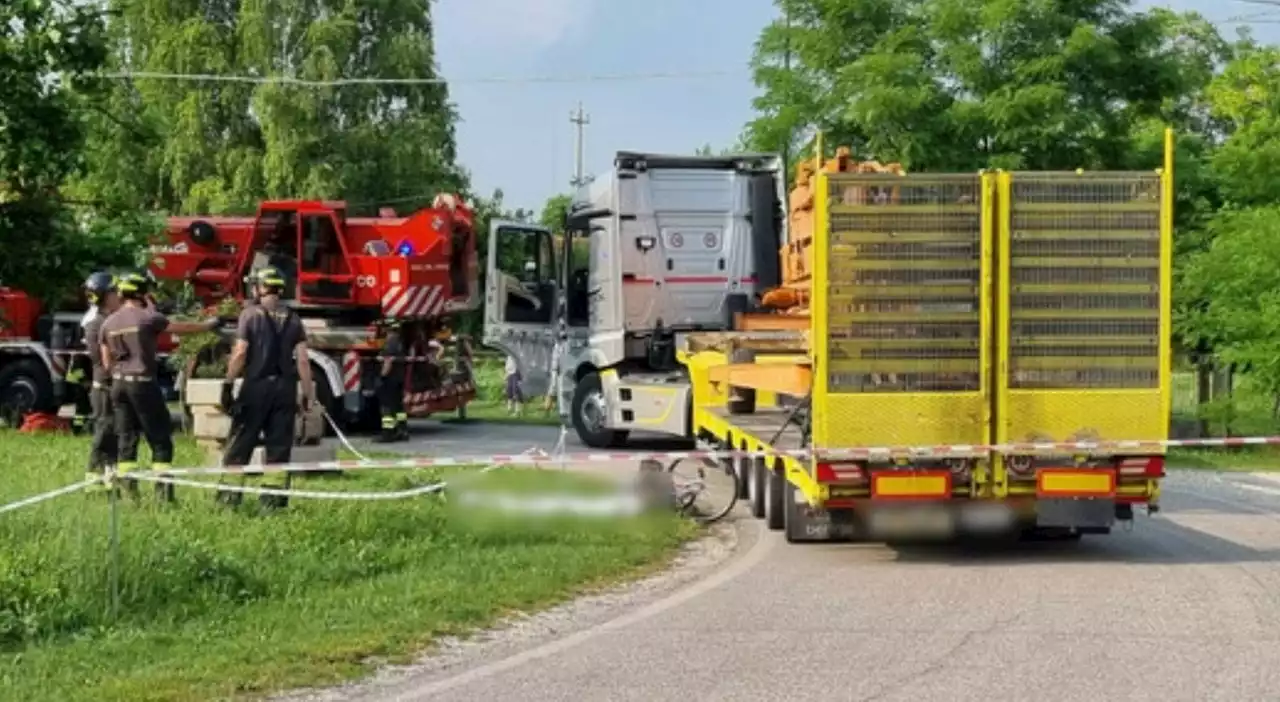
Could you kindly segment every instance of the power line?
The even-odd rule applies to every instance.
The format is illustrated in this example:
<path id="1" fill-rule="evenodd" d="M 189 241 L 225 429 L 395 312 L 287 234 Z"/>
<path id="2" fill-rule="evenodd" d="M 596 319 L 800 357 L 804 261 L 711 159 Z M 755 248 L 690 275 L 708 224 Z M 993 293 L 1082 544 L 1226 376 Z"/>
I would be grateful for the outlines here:
<path id="1" fill-rule="evenodd" d="M 748 73 L 748 68 L 730 70 L 684 71 L 638 73 L 520 76 L 496 76 L 465 78 L 350 78 L 330 80 L 312 80 L 281 76 L 265 76 L 174 73 L 145 71 L 99 73 L 98 77 L 111 80 L 167 80 L 172 81 L 271 84 L 319 88 L 378 85 L 511 84 L 608 82 L 621 82 L 739 76 Z"/>

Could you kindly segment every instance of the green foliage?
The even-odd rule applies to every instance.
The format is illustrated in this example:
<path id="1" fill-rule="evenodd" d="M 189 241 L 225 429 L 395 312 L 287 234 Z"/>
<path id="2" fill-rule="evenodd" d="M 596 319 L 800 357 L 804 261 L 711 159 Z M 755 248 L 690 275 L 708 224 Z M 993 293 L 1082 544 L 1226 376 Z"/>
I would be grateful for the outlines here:
<path id="1" fill-rule="evenodd" d="M 852 145 L 856 155 L 900 162 L 913 170 L 973 170 L 985 167 L 1032 169 L 1117 168 L 1129 162 L 1133 126 L 1151 118 L 1189 122 L 1194 98 L 1227 48 L 1203 18 L 1160 10 L 1136 13 L 1120 0 L 1094 0 L 1070 4 L 995 0 L 779 0 L 778 5 L 791 13 L 790 28 L 781 18 L 763 30 L 752 65 L 762 93 L 755 102 L 761 115 L 747 126 L 745 140 L 755 149 L 804 152 L 815 129 L 825 130 L 828 145 Z M 792 55 L 792 69 L 783 68 L 788 48 Z"/>
<path id="2" fill-rule="evenodd" d="M 571 208 L 573 196 L 569 194 L 557 194 L 549 198 L 544 204 L 538 220 L 541 225 L 558 234 L 563 234 L 566 218 Z"/>
<path id="3" fill-rule="evenodd" d="M 181 335 L 177 348 L 173 352 L 169 361 L 184 372 L 194 363 L 191 379 L 220 379 L 225 377 L 231 344 L 228 332 L 221 330 L 215 330 Z M 190 302 L 179 306 L 179 312 L 173 316 L 176 320 L 189 321 L 202 321 L 214 316 L 226 322 L 237 319 L 244 306 L 242 301 L 232 298 L 223 298 L 214 309 L 202 309 L 198 303 Z M 184 299 L 191 300 L 185 294 Z"/>
<path id="4" fill-rule="evenodd" d="M 94 211 L 77 218 L 64 197 L 61 186 L 83 167 L 82 152 L 84 133 L 79 116 L 84 98 L 96 94 L 97 84 L 87 77 L 101 66 L 106 54 L 105 26 L 95 8 L 71 2 L 22 0 L 0 5 L 0 279 L 6 285 L 21 288 L 44 300 L 54 300 L 95 268 L 130 263 L 146 235 L 146 225 L 133 221 L 127 232 L 119 230 L 123 222 L 110 222 Z"/>
<path id="5" fill-rule="evenodd" d="M 1182 321 L 1189 332 L 1216 350 L 1220 361 L 1237 364 L 1248 371 L 1250 376 L 1272 394 L 1280 394 L 1280 298 L 1280 248 L 1274 245 L 1280 236 L 1280 204 L 1247 209 L 1223 212 L 1209 223 L 1208 232 L 1212 242 L 1205 251 L 1189 260 L 1185 279 L 1189 294 L 1205 301 L 1204 305 L 1190 312 Z"/>
<path id="6" fill-rule="evenodd" d="M 373 211 L 380 202 L 424 206 L 436 192 L 465 191 L 465 177 L 455 164 L 454 115 L 444 83 L 360 85 L 318 88 L 277 83 L 258 84 L 141 80 L 115 83 L 100 110 L 89 117 L 93 137 L 87 155 L 93 167 L 79 187 L 88 198 L 151 211 L 236 213 L 251 212 L 262 198 L 339 198 L 349 200 L 353 211 Z M 375 2 L 280 2 L 111 0 L 112 70 L 125 71 L 283 76 L 314 81 L 369 78 L 431 79 L 436 78 L 430 3 L 426 0 L 379 0 Z"/>

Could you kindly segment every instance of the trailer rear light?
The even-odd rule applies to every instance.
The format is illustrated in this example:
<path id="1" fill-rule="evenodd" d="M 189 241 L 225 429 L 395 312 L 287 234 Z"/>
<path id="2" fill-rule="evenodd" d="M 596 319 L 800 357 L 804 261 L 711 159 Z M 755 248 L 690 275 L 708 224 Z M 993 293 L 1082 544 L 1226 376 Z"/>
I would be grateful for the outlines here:
<path id="1" fill-rule="evenodd" d="M 1123 476 L 1140 476 L 1148 478 L 1160 478 L 1165 476 L 1164 464 L 1166 460 L 1161 456 L 1148 456 L 1123 459 L 1120 463 L 1118 469 L 1119 474 Z"/>
<path id="2" fill-rule="evenodd" d="M 818 483 L 857 482 L 865 482 L 866 478 L 865 471 L 861 465 L 854 463 L 833 464 L 829 463 L 817 463 L 815 471 L 815 478 Z"/>

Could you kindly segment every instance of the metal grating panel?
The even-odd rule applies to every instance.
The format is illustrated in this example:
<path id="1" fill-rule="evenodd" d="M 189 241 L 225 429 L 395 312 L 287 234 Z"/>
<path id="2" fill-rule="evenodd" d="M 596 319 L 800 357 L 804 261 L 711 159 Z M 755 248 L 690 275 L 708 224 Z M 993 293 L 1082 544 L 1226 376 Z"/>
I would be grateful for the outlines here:
<path id="1" fill-rule="evenodd" d="M 980 174 L 930 175 L 830 174 L 828 183 L 829 231 L 827 265 L 827 390 L 832 393 L 903 393 L 978 392 L 981 388 L 982 192 Z"/>
<path id="2" fill-rule="evenodd" d="M 1161 180 L 1157 173 L 1015 173 L 1012 180 L 1011 217 L 1009 243 L 1010 389 L 1153 389 L 1159 387 L 1161 284 L 1160 251 Z"/>

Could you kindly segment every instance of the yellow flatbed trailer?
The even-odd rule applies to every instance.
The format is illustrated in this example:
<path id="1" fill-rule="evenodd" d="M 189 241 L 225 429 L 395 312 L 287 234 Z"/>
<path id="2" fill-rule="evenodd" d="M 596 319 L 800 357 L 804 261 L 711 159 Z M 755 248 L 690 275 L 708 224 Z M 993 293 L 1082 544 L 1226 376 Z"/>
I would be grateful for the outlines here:
<path id="1" fill-rule="evenodd" d="M 788 316 L 767 339 L 758 330 L 688 336 L 680 357 L 691 373 L 694 437 L 726 449 L 762 454 L 733 460 L 753 513 L 794 541 L 928 535 L 1018 528 L 1073 538 L 1086 533 L 1107 533 L 1116 522 L 1132 520 L 1136 507 L 1157 512 L 1164 467 L 1164 448 L 1108 450 L 1108 442 L 1167 440 L 1171 358 L 1172 133 L 1166 133 L 1164 168 L 1149 172 L 906 174 L 817 173 L 814 180 L 813 280 L 807 329 Z M 751 315 L 751 330 L 769 329 L 767 316 Z"/>

